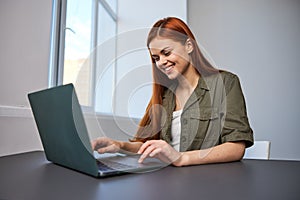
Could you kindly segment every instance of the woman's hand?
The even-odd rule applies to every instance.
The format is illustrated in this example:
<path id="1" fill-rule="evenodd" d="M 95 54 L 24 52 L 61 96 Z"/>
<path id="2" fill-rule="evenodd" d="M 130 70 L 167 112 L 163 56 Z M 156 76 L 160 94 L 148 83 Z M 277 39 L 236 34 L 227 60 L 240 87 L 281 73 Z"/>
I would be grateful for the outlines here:
<path id="1" fill-rule="evenodd" d="M 140 147 L 140 148 L 138 152 L 140 154 L 142 154 L 139 160 L 140 163 L 142 163 L 146 157 L 155 157 L 166 163 L 175 165 L 176 166 L 181 166 L 182 156 L 182 154 L 181 153 L 177 151 L 166 142 L 162 140 L 150 140 L 146 142 Z"/>
<path id="2" fill-rule="evenodd" d="M 122 147 L 122 142 L 110 139 L 111 138 L 103 137 L 99 137 L 91 142 L 92 148 L 93 150 L 97 151 L 97 152 L 102 154 L 103 153 L 114 153 L 119 152 Z"/>

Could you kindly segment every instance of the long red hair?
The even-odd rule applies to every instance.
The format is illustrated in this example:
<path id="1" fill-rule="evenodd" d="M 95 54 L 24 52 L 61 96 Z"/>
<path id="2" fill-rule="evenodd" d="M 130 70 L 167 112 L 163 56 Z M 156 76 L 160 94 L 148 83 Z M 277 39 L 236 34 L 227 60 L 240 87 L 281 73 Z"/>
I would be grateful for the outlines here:
<path id="1" fill-rule="evenodd" d="M 177 18 L 173 17 L 169 17 L 160 20 L 155 23 L 151 29 L 148 35 L 147 44 L 148 49 L 151 42 L 155 37 L 159 37 L 171 39 L 184 45 L 189 38 L 192 43 L 194 50 L 190 53 L 191 59 L 191 64 L 196 68 L 198 73 L 202 76 L 207 76 L 218 72 L 202 54 L 193 34 L 187 25 L 181 20 Z M 145 114 L 141 120 L 139 124 L 139 128 L 136 134 L 134 139 L 130 141 L 139 141 L 144 142 L 148 140 L 155 139 L 160 139 L 160 131 L 162 126 L 161 121 L 162 109 L 162 98 L 164 93 L 168 88 L 175 80 L 171 80 L 164 74 L 159 70 L 154 59 L 153 59 L 149 49 L 150 56 L 152 60 L 153 86 L 152 96 L 148 105 L 146 109 Z"/>

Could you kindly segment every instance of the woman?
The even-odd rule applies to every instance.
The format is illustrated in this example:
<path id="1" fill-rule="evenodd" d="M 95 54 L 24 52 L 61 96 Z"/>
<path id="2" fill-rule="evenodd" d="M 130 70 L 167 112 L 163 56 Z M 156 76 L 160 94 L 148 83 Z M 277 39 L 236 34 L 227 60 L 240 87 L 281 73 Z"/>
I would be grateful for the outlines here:
<path id="1" fill-rule="evenodd" d="M 201 52 L 192 33 L 186 24 L 178 18 L 170 17 L 157 21 L 148 34 L 147 46 L 152 59 L 153 81 L 153 93 L 136 135 L 131 141 L 127 142 L 116 141 L 108 138 L 98 138 L 92 142 L 92 147 L 100 153 L 124 151 L 136 152 L 141 154 L 139 163 L 148 157 L 156 157 L 168 163 L 179 166 L 236 161 L 242 159 L 246 147 L 253 145 L 253 133 L 248 121 L 243 93 L 237 76 L 231 73 L 215 69 Z"/>

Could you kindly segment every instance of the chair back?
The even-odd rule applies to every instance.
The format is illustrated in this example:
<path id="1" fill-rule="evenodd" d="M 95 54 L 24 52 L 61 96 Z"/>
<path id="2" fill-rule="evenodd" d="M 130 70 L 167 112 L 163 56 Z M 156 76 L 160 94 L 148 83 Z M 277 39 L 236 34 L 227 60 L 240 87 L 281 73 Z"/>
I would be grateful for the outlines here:
<path id="1" fill-rule="evenodd" d="M 246 149 L 244 156 L 244 159 L 263 159 L 268 160 L 270 157 L 270 141 L 254 141 L 254 145 Z"/>

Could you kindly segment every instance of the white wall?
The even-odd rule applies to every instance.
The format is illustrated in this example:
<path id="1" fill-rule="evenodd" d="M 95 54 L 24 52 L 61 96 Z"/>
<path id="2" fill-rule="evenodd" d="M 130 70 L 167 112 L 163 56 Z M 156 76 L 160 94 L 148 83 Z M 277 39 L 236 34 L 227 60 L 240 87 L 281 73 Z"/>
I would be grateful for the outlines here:
<path id="1" fill-rule="evenodd" d="M 119 0 L 118 11 L 118 31 L 119 35 L 118 42 L 118 59 L 116 73 L 117 82 L 116 83 L 116 97 L 115 112 L 117 115 L 129 117 L 141 117 L 144 113 L 146 106 L 150 100 L 152 87 L 152 77 L 151 62 L 146 43 L 148 31 L 157 20 L 170 16 L 175 16 L 180 18 L 185 21 L 187 17 L 187 4 L 186 0 L 153 0 L 149 1 L 143 0 L 127 0 L 125 1 Z"/>
<path id="2" fill-rule="evenodd" d="M 19 106 L 28 106 L 28 102 L 26 96 L 29 91 L 41 88 L 47 86 L 48 76 L 48 69 L 50 34 L 51 12 L 52 4 L 52 0 L 30 0 L 26 1 L 20 0 L 0 0 L 0 9 L 1 45 L 0 64 L 1 68 L 0 79 L 0 89 L 1 93 L 0 100 L 0 105 Z"/>
<path id="3" fill-rule="evenodd" d="M 250 121 L 254 131 L 256 140 L 267 140 L 271 141 L 271 159 L 295 159 L 300 160 L 300 150 L 299 146 L 300 137 L 298 125 L 299 121 L 300 108 L 299 104 L 300 92 L 298 88 L 300 84 L 299 73 L 300 53 L 300 42 L 299 38 L 300 32 L 300 1 L 294 0 L 225 0 L 188 0 L 188 21 L 195 34 L 199 40 L 221 68 L 234 72 L 240 77 L 246 99 Z"/>
<path id="4" fill-rule="evenodd" d="M 0 34 L 0 93 L 0 156 L 12 153 L 22 152 L 37 149 L 41 149 L 41 145 L 33 119 L 30 110 L 28 109 L 29 105 L 27 98 L 27 93 L 36 90 L 47 87 L 48 79 L 48 70 L 51 16 L 52 0 L 0 0 L 0 25 L 1 29 Z"/>

